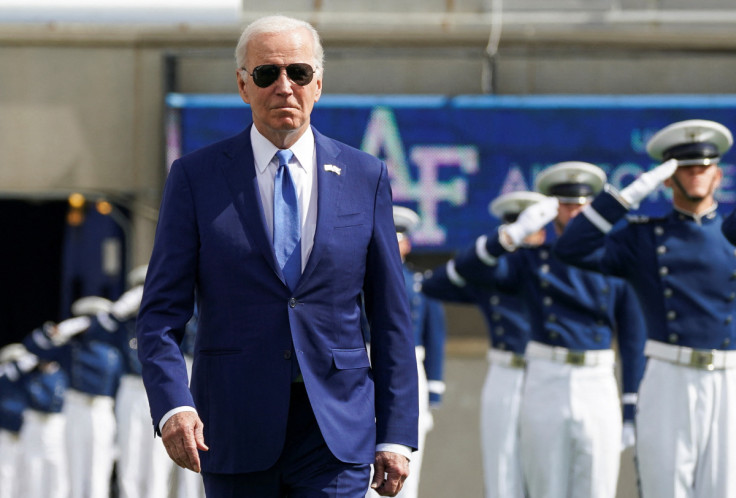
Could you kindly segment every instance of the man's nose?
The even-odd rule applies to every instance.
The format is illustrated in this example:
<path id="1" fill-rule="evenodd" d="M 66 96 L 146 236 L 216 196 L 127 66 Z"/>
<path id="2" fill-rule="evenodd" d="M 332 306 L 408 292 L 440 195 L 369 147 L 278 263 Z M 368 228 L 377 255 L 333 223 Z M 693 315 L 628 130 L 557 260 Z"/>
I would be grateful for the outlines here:
<path id="1" fill-rule="evenodd" d="M 291 91 L 291 88 L 294 83 L 289 78 L 286 71 L 285 67 L 280 68 L 280 72 L 278 77 L 274 84 L 277 86 L 278 90 L 283 91 Z"/>

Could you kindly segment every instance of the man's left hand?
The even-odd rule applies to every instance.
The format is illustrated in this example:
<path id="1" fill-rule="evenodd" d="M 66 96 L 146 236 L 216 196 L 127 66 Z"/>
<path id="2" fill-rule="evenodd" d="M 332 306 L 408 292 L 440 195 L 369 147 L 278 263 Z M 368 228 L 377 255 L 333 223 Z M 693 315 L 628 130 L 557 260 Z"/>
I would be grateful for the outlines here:
<path id="1" fill-rule="evenodd" d="M 196 412 L 190 411 L 183 411 L 173 415 L 164 425 L 161 430 L 162 438 L 165 448 L 171 459 L 179 466 L 197 473 L 201 471 L 199 455 L 197 450 L 208 451 L 208 446 L 204 443 L 203 424 Z"/>
<path id="2" fill-rule="evenodd" d="M 402 488 L 404 482 L 409 474 L 409 460 L 401 454 L 386 451 L 376 452 L 374 468 L 374 476 L 370 487 L 382 496 L 396 496 Z"/>

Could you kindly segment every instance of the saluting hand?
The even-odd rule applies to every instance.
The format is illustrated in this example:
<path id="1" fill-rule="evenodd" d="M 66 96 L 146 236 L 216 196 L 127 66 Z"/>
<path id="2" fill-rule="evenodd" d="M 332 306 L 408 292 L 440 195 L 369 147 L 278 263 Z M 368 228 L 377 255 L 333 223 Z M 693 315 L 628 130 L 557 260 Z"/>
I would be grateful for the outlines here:
<path id="1" fill-rule="evenodd" d="M 172 460 L 181 467 L 199 473 L 201 469 L 199 455 L 197 450 L 208 451 L 208 446 L 204 443 L 203 428 L 203 423 L 196 413 L 192 411 L 183 411 L 175 414 L 167 421 L 162 429 L 162 439 L 167 452 Z"/>
<path id="2" fill-rule="evenodd" d="M 409 460 L 405 457 L 397 453 L 386 451 L 376 452 L 374 468 L 375 472 L 371 486 L 380 496 L 396 496 L 402 488 L 404 482 L 409 474 Z"/>
<path id="3" fill-rule="evenodd" d="M 638 207 L 639 203 L 650 194 L 665 180 L 671 177 L 679 165 L 676 159 L 669 159 L 653 169 L 642 174 L 629 185 L 620 192 L 620 196 L 633 208 Z"/>
<path id="4" fill-rule="evenodd" d="M 558 215 L 559 202 L 556 197 L 548 197 L 529 206 L 522 211 L 515 222 L 502 226 L 501 237 L 507 237 L 511 247 L 515 249 L 520 246 L 524 239 L 530 235 L 542 229 Z"/>

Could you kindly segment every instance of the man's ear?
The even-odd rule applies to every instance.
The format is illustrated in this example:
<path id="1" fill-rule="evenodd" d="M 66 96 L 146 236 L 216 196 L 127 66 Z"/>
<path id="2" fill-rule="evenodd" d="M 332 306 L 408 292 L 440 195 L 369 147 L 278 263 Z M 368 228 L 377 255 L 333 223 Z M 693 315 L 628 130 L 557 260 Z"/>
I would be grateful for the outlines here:
<path id="1" fill-rule="evenodd" d="M 723 171 L 721 167 L 717 165 L 716 164 L 717 170 L 716 177 L 716 181 L 715 188 L 717 188 L 720 186 L 723 176 Z"/>
<path id="2" fill-rule="evenodd" d="M 317 80 L 316 85 L 317 85 L 315 93 L 315 102 L 319 101 L 320 96 L 321 98 L 322 88 L 322 79 L 321 77 Z"/>
<path id="3" fill-rule="evenodd" d="M 245 103 L 250 104 L 250 100 L 248 94 L 245 80 L 243 77 L 243 71 L 239 69 L 236 70 L 236 75 L 239 93 L 242 99 Z"/>

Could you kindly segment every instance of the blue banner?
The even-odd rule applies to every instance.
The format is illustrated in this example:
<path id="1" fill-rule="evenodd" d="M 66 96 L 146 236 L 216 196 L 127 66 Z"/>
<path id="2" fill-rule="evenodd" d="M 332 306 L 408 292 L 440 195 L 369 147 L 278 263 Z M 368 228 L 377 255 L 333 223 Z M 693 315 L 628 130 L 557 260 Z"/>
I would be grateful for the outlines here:
<path id="1" fill-rule="evenodd" d="M 394 201 L 417 211 L 423 221 L 412 237 L 416 252 L 449 252 L 472 243 L 475 238 L 499 223 L 488 212 L 489 203 L 500 194 L 517 190 L 533 189 L 535 175 L 542 169 L 560 161 L 586 161 L 602 166 L 614 188 L 625 186 L 642 172 L 657 164 L 646 155 L 645 144 L 656 131 L 673 122 L 688 119 L 710 119 L 736 131 L 736 96 L 485 96 L 338 96 L 322 96 L 312 113 L 312 123 L 321 133 L 373 154 L 387 163 L 391 176 Z M 168 114 L 167 133 L 169 164 L 178 156 L 242 131 L 251 121 L 250 108 L 236 95 L 194 95 L 172 94 L 167 97 Z M 731 152 L 726 154 L 722 162 L 724 178 L 717 195 L 722 213 L 729 212 L 736 204 L 735 170 Z M 671 210 L 671 192 L 663 186 L 642 203 L 638 213 L 657 216 Z"/>

